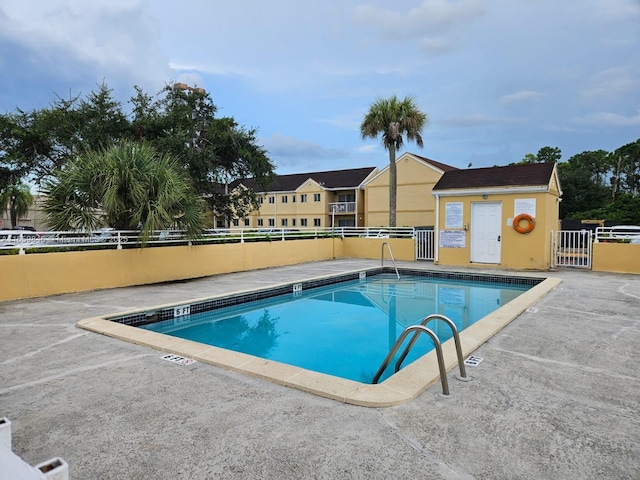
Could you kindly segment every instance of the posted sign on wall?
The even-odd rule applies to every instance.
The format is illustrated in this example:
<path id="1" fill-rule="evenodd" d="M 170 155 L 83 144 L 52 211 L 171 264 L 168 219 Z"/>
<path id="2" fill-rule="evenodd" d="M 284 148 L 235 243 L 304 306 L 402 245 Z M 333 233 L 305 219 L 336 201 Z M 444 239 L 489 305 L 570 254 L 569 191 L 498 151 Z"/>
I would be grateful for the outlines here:
<path id="1" fill-rule="evenodd" d="M 462 230 L 441 230 L 439 233 L 439 246 L 442 248 L 466 248 L 466 231 Z"/>
<path id="2" fill-rule="evenodd" d="M 527 214 L 536 219 L 536 198 L 528 198 L 526 199 L 514 199 L 514 217 L 521 214 Z"/>

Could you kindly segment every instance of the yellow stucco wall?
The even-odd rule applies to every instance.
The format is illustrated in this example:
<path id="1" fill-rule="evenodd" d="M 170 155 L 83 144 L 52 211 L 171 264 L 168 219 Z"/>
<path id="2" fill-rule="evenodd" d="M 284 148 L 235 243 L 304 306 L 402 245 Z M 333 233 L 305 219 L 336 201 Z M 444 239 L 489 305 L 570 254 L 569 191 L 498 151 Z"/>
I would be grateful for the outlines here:
<path id="1" fill-rule="evenodd" d="M 640 244 L 608 243 L 593 243 L 592 271 L 596 271 L 640 274 Z"/>
<path id="2" fill-rule="evenodd" d="M 211 275 L 347 257 L 380 259 L 382 242 L 389 242 L 396 260 L 414 260 L 414 244 L 412 239 L 378 239 L 348 238 L 338 238 L 193 246 L 159 247 L 155 248 L 66 252 L 0 256 L 0 301 L 108 288 L 156 283 L 202 277 Z M 385 251 L 385 259 L 390 258 Z"/>
<path id="3" fill-rule="evenodd" d="M 218 274 L 329 259 L 342 256 L 342 242 L 338 239 L 319 239 L 315 240 L 283 241 L 193 246 L 159 247 L 155 248 L 66 252 L 0 256 L 0 300 L 26 298 L 98 289 L 147 284 L 200 277 Z"/>
<path id="4" fill-rule="evenodd" d="M 409 238 L 392 238 L 388 239 L 368 238 L 344 238 L 342 250 L 344 258 L 358 258 L 381 259 L 382 247 L 385 242 L 389 244 L 395 260 L 400 261 L 415 261 L 415 244 L 413 239 Z M 385 246 L 384 251 L 385 265 L 391 265 L 389 253 Z"/>
<path id="5" fill-rule="evenodd" d="M 493 266 L 510 269 L 522 269 L 545 270 L 550 267 L 551 256 L 550 251 L 551 231 L 558 228 L 558 203 L 557 196 L 549 193 L 533 193 L 493 194 L 487 189 L 487 198 L 483 200 L 482 195 L 472 195 L 450 196 L 440 198 L 440 231 L 445 230 L 445 212 L 447 202 L 463 202 L 463 224 L 467 226 L 465 233 L 465 248 L 438 248 L 437 264 L 467 266 L 473 265 L 486 266 Z M 471 244 L 474 227 L 471 218 L 471 204 L 478 202 L 500 203 L 502 216 L 501 223 L 500 264 L 483 264 L 471 262 Z M 514 215 L 515 199 L 536 199 L 536 221 L 535 228 L 529 234 L 521 234 L 515 231 L 511 225 Z M 463 229 L 446 229 L 447 230 L 465 230 Z"/>
<path id="6" fill-rule="evenodd" d="M 410 155 L 405 153 L 396 162 L 397 174 L 397 201 L 396 226 L 431 226 L 435 224 L 435 201 L 431 193 L 433 187 L 441 177 L 441 173 Z M 366 207 L 365 218 L 367 226 L 388 226 L 389 220 L 389 173 L 387 168 L 381 172 L 365 186 L 365 197 Z"/>

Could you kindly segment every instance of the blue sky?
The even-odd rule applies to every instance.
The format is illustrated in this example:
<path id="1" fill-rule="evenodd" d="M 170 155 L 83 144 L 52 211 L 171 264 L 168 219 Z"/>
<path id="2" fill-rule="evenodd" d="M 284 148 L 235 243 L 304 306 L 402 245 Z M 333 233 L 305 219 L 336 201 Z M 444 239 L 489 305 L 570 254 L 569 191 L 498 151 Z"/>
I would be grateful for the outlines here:
<path id="1" fill-rule="evenodd" d="M 169 82 L 180 81 L 206 88 L 222 115 L 233 116 L 240 124 L 258 129 L 259 138 L 280 174 L 385 165 L 389 159 L 377 140 L 362 141 L 358 127 L 370 103 L 379 97 L 411 95 L 429 118 L 429 126 L 423 131 L 424 149 L 408 143 L 407 150 L 460 168 L 502 165 L 519 160 L 547 145 L 561 148 L 564 160 L 585 150 L 613 150 L 640 137 L 640 0 L 410 0 L 384 1 L 324 0 L 320 2 L 293 0 L 173 1 L 157 0 L 0 0 L 0 113 L 46 107 L 55 96 L 84 95 L 103 82 L 113 88 L 114 96 L 126 104 L 136 84 L 153 94 Z"/>

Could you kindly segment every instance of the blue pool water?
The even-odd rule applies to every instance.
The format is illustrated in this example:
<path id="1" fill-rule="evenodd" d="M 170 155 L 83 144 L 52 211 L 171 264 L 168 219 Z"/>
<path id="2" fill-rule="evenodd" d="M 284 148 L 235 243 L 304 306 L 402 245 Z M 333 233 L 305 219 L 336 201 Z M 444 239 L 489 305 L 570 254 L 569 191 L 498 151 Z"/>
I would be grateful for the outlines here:
<path id="1" fill-rule="evenodd" d="M 368 384 L 404 327 L 418 323 L 429 314 L 440 313 L 452 319 L 460 331 L 529 289 L 531 285 L 519 285 L 484 283 L 413 276 L 404 276 L 398 281 L 395 275 L 382 274 L 370 277 L 273 297 L 263 300 L 175 318 L 142 326 L 146 329 L 223 348 L 241 352 Z M 433 342 L 424 334 L 405 361 L 404 366 L 433 349 Z M 432 322 L 428 325 L 443 342 L 451 337 L 451 332 L 444 322 Z M 392 374 L 393 362 L 381 380 Z"/>

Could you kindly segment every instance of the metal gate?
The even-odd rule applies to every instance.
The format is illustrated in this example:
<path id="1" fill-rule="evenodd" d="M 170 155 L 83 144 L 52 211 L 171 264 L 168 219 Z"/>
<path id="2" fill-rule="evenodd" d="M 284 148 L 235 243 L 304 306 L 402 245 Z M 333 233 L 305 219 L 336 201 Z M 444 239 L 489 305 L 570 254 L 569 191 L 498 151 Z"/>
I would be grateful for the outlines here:
<path id="1" fill-rule="evenodd" d="M 434 245 L 434 230 L 415 230 L 415 246 L 416 260 L 429 260 L 433 261 L 435 252 Z"/>
<path id="2" fill-rule="evenodd" d="M 551 255 L 552 268 L 563 267 L 585 268 L 590 269 L 592 264 L 592 252 L 593 236 L 591 231 L 587 230 L 581 230 L 577 231 L 552 231 L 551 248 L 552 248 Z"/>

